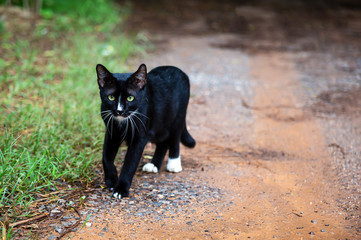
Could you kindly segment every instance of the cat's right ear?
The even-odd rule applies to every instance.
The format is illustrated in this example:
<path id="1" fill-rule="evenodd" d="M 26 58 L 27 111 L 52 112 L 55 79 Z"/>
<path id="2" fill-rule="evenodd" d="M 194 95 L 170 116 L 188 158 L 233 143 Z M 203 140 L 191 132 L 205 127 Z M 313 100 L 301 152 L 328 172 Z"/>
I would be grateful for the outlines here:
<path id="1" fill-rule="evenodd" d="M 97 64 L 96 66 L 97 78 L 98 84 L 100 88 L 103 88 L 112 78 L 111 79 L 112 74 L 102 65 L 101 64 Z"/>

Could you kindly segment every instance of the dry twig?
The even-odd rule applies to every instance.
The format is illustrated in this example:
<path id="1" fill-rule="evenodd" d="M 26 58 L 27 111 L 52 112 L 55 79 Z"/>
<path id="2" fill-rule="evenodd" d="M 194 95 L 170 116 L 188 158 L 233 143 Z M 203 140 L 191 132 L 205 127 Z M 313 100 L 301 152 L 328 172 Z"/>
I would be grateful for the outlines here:
<path id="1" fill-rule="evenodd" d="M 76 212 L 79 217 L 78 221 L 66 229 L 66 231 L 65 231 L 59 235 L 56 239 L 59 240 L 74 229 L 76 227 L 79 225 L 82 219 L 80 214 L 78 210 L 74 207 L 73 206 L 73 210 Z"/>
<path id="2" fill-rule="evenodd" d="M 13 223 L 10 224 L 9 227 L 14 227 L 25 224 L 29 222 L 38 220 L 48 216 L 50 214 L 48 213 L 45 213 L 41 214 L 37 216 L 27 219 Z"/>

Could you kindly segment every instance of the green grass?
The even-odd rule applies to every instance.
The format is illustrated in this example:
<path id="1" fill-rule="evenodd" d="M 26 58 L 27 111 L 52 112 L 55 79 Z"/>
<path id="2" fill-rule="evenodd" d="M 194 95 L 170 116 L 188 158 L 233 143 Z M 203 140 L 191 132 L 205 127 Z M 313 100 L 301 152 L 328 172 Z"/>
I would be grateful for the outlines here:
<path id="1" fill-rule="evenodd" d="M 82 31 L 93 31 L 94 27 L 99 31 L 108 32 L 114 30 L 124 18 L 126 16 L 129 14 L 129 7 L 124 7 L 120 8 L 111 1 L 100 0 L 86 1 L 73 1 L 46 0 L 44 3 L 44 8 L 40 14 L 46 18 L 53 17 L 54 14 L 62 14 L 62 17 L 57 19 L 57 26 L 61 25 L 70 23 L 78 29 L 82 29 Z M 77 9 L 77 11 L 69 11 L 69 9 Z M 119 12 L 120 12 L 123 18 L 119 18 Z"/>
<path id="2" fill-rule="evenodd" d="M 112 69 L 120 72 L 128 70 L 126 63 L 128 58 L 144 52 L 146 46 L 137 37 L 133 38 L 125 37 L 121 31 L 114 29 L 120 23 L 113 18 L 106 26 L 102 27 L 101 20 L 87 17 L 84 21 L 87 29 L 81 24 L 69 29 L 57 26 L 58 16 L 73 22 L 77 15 L 71 12 L 64 15 L 59 11 L 51 10 L 56 17 L 49 16 L 37 25 L 36 29 L 25 39 L 14 38 L 14 34 L 6 29 L 1 37 L 1 44 L 0 48 L 5 54 L 0 55 L 0 215 L 14 219 L 32 214 L 26 208 L 37 198 L 37 194 L 57 190 L 63 182 L 82 184 L 90 184 L 94 177 L 94 168 L 100 163 L 104 128 L 99 114 L 100 104 L 95 69 L 96 63 L 101 63 Z M 110 12 L 119 19 L 125 18 L 117 9 L 109 5 L 106 12 Z M 86 5 L 93 1 L 80 1 Z M 113 32 L 104 33 L 105 28 Z M 96 2 L 109 2 L 104 0 L 99 0 Z M 32 44 L 37 41 L 42 44 Z M 56 38 L 62 36 L 61 40 Z"/>

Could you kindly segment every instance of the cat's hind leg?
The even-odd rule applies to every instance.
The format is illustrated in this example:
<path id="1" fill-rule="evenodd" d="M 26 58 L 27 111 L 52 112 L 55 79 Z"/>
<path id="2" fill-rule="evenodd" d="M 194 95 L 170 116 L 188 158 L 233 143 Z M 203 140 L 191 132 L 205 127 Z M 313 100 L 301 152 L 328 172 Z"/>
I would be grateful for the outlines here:
<path id="1" fill-rule="evenodd" d="M 167 166 L 167 171 L 177 173 L 182 171 L 181 158 L 179 155 L 177 158 L 170 158 L 169 156 Z"/>
<path id="2" fill-rule="evenodd" d="M 178 137 L 177 139 L 173 141 L 174 142 L 170 145 L 169 152 L 169 156 L 167 166 L 167 171 L 177 173 L 182 171 L 181 159 L 180 154 L 180 140 Z"/>
<path id="3" fill-rule="evenodd" d="M 159 143 L 156 145 L 156 149 L 152 160 L 151 163 L 148 163 L 143 166 L 142 170 L 145 172 L 157 173 L 160 170 L 163 160 L 168 149 L 168 145 L 165 143 Z"/>

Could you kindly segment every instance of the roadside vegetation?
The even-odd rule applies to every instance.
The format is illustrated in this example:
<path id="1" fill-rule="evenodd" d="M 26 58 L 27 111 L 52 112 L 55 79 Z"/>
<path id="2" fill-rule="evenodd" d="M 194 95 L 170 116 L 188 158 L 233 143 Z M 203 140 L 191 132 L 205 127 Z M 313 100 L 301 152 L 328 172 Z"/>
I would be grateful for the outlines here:
<path id="1" fill-rule="evenodd" d="M 41 8 L 34 6 L 35 12 L 24 11 L 23 1 L 13 1 L 17 6 L 5 7 L 5 1 L 0 2 L 0 45 L 0 219 L 3 232 L 10 239 L 9 224 L 34 215 L 32 204 L 45 196 L 69 186 L 87 186 L 93 182 L 96 166 L 100 163 L 103 132 L 103 126 L 99 114 L 100 103 L 94 65 L 101 63 L 112 69 L 127 71 L 127 58 L 144 53 L 147 43 L 143 36 L 128 37 L 122 34 L 122 23 L 130 11 L 130 6 L 118 6 L 114 2 L 105 0 L 93 0 L 79 1 L 65 0 L 59 1 L 43 0 Z M 24 6 L 30 10 L 33 6 Z"/>

